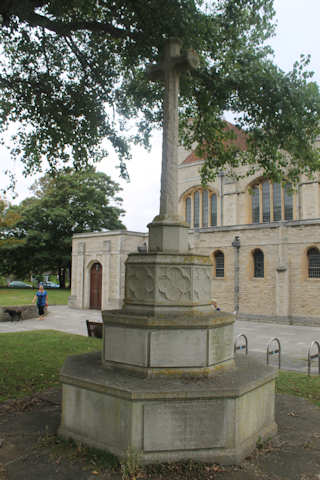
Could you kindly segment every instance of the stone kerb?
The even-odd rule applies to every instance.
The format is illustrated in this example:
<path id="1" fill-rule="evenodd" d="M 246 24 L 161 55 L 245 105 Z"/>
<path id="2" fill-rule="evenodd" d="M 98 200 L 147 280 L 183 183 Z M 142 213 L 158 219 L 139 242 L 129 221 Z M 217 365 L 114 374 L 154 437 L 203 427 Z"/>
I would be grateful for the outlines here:
<path id="1" fill-rule="evenodd" d="M 201 312 L 210 312 L 211 282 L 211 271 L 212 265 L 209 257 L 204 255 L 174 254 L 157 252 L 145 254 L 130 254 L 126 262 L 126 282 L 124 306 L 125 310 L 134 312 L 138 311 L 161 312 L 176 314 L 180 311 L 187 312 L 193 310 Z"/>

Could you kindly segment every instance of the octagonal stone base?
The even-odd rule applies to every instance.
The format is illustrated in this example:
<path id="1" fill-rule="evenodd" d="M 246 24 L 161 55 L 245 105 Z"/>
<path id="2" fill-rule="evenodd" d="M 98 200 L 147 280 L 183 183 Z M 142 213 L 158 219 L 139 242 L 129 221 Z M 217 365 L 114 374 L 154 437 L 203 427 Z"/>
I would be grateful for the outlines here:
<path id="1" fill-rule="evenodd" d="M 63 400 L 61 425 L 59 431 L 59 435 L 108 451 L 121 458 L 125 458 L 129 447 L 138 451 L 144 464 L 161 462 L 187 460 L 215 462 L 223 464 L 237 464 L 254 449 L 258 439 L 262 440 L 275 434 L 277 429 L 274 419 L 275 371 L 249 358 L 238 358 L 234 368 L 207 378 L 181 378 L 159 377 L 144 379 L 111 369 L 102 368 L 99 352 L 84 355 L 69 357 L 62 368 L 61 379 L 63 386 Z"/>
<path id="2" fill-rule="evenodd" d="M 125 296 L 123 310 L 148 314 L 161 313 L 172 314 L 194 312 L 207 313 L 212 310 L 210 306 L 211 300 L 212 261 L 207 255 L 194 255 L 186 253 L 175 253 L 159 252 L 155 253 L 129 253 L 126 263 Z"/>

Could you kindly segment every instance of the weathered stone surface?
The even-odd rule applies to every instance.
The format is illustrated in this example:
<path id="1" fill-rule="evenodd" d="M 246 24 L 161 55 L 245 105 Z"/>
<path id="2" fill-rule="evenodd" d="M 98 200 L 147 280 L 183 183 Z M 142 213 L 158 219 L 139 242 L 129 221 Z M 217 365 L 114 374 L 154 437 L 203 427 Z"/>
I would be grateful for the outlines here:
<path id="1" fill-rule="evenodd" d="M 210 449 L 224 446 L 226 442 L 228 424 L 224 420 L 226 416 L 232 415 L 232 410 L 231 405 L 226 401 L 219 399 L 210 402 L 206 401 L 190 402 L 175 402 L 144 405 L 144 439 L 143 448 L 146 452 L 186 450 L 198 449 L 200 445 L 203 449 Z M 208 429 L 208 419 L 215 418 L 214 428 Z"/>
<path id="2" fill-rule="evenodd" d="M 201 314 L 194 312 L 190 314 L 178 314 L 174 315 L 156 314 L 152 315 L 138 314 L 134 315 L 130 312 L 124 311 L 103 311 L 104 331 L 104 350 L 102 354 L 103 364 L 107 367 L 115 366 L 119 369 L 130 370 L 143 376 L 166 375 L 211 375 L 217 367 L 230 368 L 233 363 L 233 332 L 234 316 L 223 312 L 218 312 L 211 309 L 211 313 Z"/>
<path id="3" fill-rule="evenodd" d="M 104 333 L 104 345 L 105 359 L 109 361 L 147 367 L 148 357 L 148 332 L 140 329 L 132 329 L 121 327 L 106 327 Z"/>
<path id="4" fill-rule="evenodd" d="M 155 254 L 150 253 L 145 255 L 137 254 L 130 254 L 127 260 L 126 265 L 125 309 L 128 310 L 133 308 L 138 305 L 141 309 L 144 305 L 146 310 L 157 310 L 161 311 L 164 307 L 170 307 L 174 310 L 181 308 L 187 313 L 189 307 L 201 310 L 210 308 L 211 294 L 211 262 L 209 257 L 200 255 L 159 253 Z"/>
<path id="5" fill-rule="evenodd" d="M 211 365 L 222 362 L 229 359 L 232 354 L 233 350 L 234 335 L 233 334 L 233 324 L 229 324 L 223 328 L 209 329 L 209 352 L 208 350 L 209 357 L 209 365 Z"/>
<path id="6" fill-rule="evenodd" d="M 207 331 L 204 329 L 200 330 L 186 330 L 176 329 L 171 331 L 165 330 L 155 331 L 151 332 L 150 347 L 150 367 L 200 367 L 208 365 L 206 356 L 207 350 Z"/>
<path id="7" fill-rule="evenodd" d="M 149 231 L 149 248 L 150 252 L 184 252 L 188 251 L 188 238 L 189 226 L 183 223 L 181 218 L 179 223 L 171 223 L 164 221 L 154 221 L 148 225 Z"/>
<path id="8" fill-rule="evenodd" d="M 190 458 L 195 460 L 231 464 L 238 463 L 253 449 L 258 438 L 262 441 L 276 433 L 277 428 L 274 422 L 274 392 L 275 370 L 246 357 L 238 358 L 234 368 L 209 378 L 185 379 L 187 378 L 155 377 L 147 380 L 111 369 L 106 371 L 102 366 L 99 352 L 68 358 L 61 371 L 61 379 L 63 383 L 63 407 L 60 431 L 62 436 L 110 451 L 123 458 L 129 446 L 140 451 L 142 462 L 146 463 L 179 460 Z"/>

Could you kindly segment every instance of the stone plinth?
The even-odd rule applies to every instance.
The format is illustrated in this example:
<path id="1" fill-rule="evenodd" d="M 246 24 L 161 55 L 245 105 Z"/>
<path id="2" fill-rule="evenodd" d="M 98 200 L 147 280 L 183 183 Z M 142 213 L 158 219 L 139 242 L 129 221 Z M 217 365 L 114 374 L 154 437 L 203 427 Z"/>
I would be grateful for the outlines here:
<path id="1" fill-rule="evenodd" d="M 149 252 L 187 252 L 188 248 L 188 233 L 190 228 L 188 224 L 182 222 L 182 219 L 178 218 L 174 219 L 168 219 L 161 220 L 161 216 L 157 216 L 148 226 L 149 230 Z"/>
<path id="2" fill-rule="evenodd" d="M 157 377 L 145 379 L 112 369 L 106 369 L 101 365 L 100 352 L 85 355 L 69 357 L 62 368 L 61 377 L 63 384 L 63 400 L 62 419 L 59 433 L 64 437 L 73 439 L 101 449 L 107 450 L 123 459 L 129 447 L 140 452 L 142 463 L 152 463 L 184 460 L 189 459 L 227 464 L 237 464 L 254 449 L 258 439 L 262 441 L 276 433 L 277 427 L 274 421 L 274 405 L 275 371 L 247 357 L 237 358 L 235 367 L 207 378 L 177 377 Z"/>
<path id="3" fill-rule="evenodd" d="M 158 313 L 172 315 L 179 313 L 187 314 L 192 311 L 205 313 L 212 312 L 210 304 L 211 288 L 212 264 L 210 258 L 205 255 L 192 255 L 185 253 L 176 254 L 165 252 L 158 253 L 130 254 L 126 262 L 126 275 L 124 308 L 125 312 L 152 313 Z"/>
<path id="4" fill-rule="evenodd" d="M 233 365 L 233 330 L 234 316 L 221 312 L 215 312 L 212 309 L 211 313 L 200 313 L 195 312 L 171 315 L 158 313 L 152 316 L 144 315 L 134 315 L 130 312 L 120 311 L 103 311 L 104 331 L 104 337 L 102 357 L 103 366 L 134 372 L 143 376 L 166 375 L 211 375 L 218 369 L 229 367 Z"/>

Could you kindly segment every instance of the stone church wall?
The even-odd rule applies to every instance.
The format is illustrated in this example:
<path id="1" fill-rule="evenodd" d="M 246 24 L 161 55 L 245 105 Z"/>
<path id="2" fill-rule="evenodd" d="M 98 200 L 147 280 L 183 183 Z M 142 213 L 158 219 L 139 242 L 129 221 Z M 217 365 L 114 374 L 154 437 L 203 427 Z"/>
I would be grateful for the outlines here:
<path id="1" fill-rule="evenodd" d="M 93 264 L 97 262 L 101 264 L 102 268 L 102 309 L 120 308 L 124 295 L 125 261 L 129 253 L 137 250 L 137 246 L 142 246 L 144 242 L 147 242 L 147 234 L 124 231 L 112 231 L 103 233 L 99 232 L 74 235 L 72 249 L 72 287 L 69 302 L 69 307 L 83 309 L 90 308 L 90 270 Z"/>
<path id="2" fill-rule="evenodd" d="M 312 180 L 304 177 L 293 194 L 293 220 L 267 223 L 252 224 L 250 187 L 263 178 L 259 175 L 238 180 L 222 173 L 208 187 L 217 197 L 217 226 L 190 230 L 189 239 L 190 251 L 211 255 L 212 261 L 212 296 L 223 310 L 233 312 L 239 302 L 239 318 L 248 320 L 320 325 L 320 278 L 309 278 L 307 250 L 311 247 L 320 247 L 320 191 L 318 179 Z M 123 231 L 111 232 L 75 235 L 73 239 L 73 273 L 72 292 L 69 305 L 76 308 L 89 308 L 90 292 L 90 269 L 94 262 L 101 263 L 103 270 L 102 297 L 102 309 L 121 308 L 124 294 L 125 261 L 129 252 L 137 251 L 137 247 L 147 242 L 147 234 Z M 194 189 L 201 189 L 200 170 L 203 163 L 192 154 L 179 150 L 178 185 L 180 215 L 185 218 L 185 199 Z M 262 250 L 264 257 L 264 278 L 255 278 L 253 254 L 256 248 Z M 215 274 L 214 255 L 218 250 L 224 254 L 224 276 L 217 278 Z M 232 244 L 236 236 L 240 238 L 239 259 L 239 276 L 235 272 L 235 257 L 236 249 Z"/>

